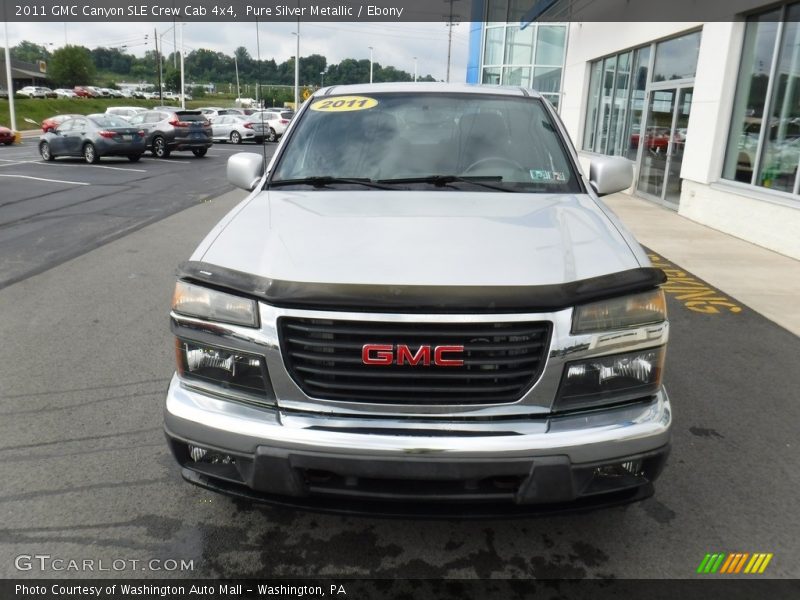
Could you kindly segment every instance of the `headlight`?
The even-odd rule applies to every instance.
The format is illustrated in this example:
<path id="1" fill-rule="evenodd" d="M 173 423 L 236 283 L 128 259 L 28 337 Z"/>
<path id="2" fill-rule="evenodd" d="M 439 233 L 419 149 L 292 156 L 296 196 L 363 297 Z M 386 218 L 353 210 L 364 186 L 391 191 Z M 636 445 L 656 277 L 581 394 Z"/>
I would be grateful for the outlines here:
<path id="1" fill-rule="evenodd" d="M 198 317 L 214 321 L 253 327 L 258 327 L 257 308 L 255 301 L 182 281 L 178 281 L 175 287 L 172 304 L 172 310 L 183 315 Z"/>
<path id="2" fill-rule="evenodd" d="M 554 410 L 561 411 L 632 400 L 654 394 L 660 388 L 665 354 L 664 347 L 628 353 L 600 357 L 566 363 Z"/>
<path id="3" fill-rule="evenodd" d="M 644 293 L 601 301 L 576 307 L 573 316 L 572 333 L 576 334 L 581 333 L 622 329 L 666 321 L 666 304 L 663 290 L 655 289 Z"/>
<path id="4" fill-rule="evenodd" d="M 176 339 L 176 355 L 177 369 L 180 376 L 188 380 L 195 380 L 227 389 L 265 397 L 271 396 L 267 382 L 266 369 L 262 357 L 239 352 Z"/>

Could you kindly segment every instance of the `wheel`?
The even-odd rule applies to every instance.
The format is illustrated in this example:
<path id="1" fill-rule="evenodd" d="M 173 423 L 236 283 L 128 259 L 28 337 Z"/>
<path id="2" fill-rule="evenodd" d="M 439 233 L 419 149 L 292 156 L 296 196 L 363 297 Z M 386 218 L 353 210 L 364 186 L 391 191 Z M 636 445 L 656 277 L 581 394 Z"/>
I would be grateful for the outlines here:
<path id="1" fill-rule="evenodd" d="M 138 154 L 134 155 L 128 155 L 127 157 L 130 162 L 137 162 L 141 159 L 142 155 L 143 154 Z"/>
<path id="2" fill-rule="evenodd" d="M 197 157 L 199 158 L 204 157 L 207 153 L 207 148 L 194 148 L 196 149 L 192 149 L 192 153 Z"/>
<path id="3" fill-rule="evenodd" d="M 99 161 L 99 157 L 93 144 L 91 143 L 86 143 L 83 148 L 83 155 L 86 162 L 90 164 L 96 163 Z"/>
<path id="4" fill-rule="evenodd" d="M 496 163 L 501 163 L 514 166 L 515 169 L 524 170 L 524 167 L 515 161 L 511 159 L 503 157 L 495 156 L 491 156 L 480 159 L 474 162 L 463 170 L 463 173 L 468 173 L 482 164 L 487 163 L 493 161 Z"/>
<path id="5" fill-rule="evenodd" d="M 158 136 L 153 139 L 152 146 L 152 154 L 157 158 L 168 158 L 170 154 L 170 151 L 168 147 L 164 138 L 160 136 Z"/>
<path id="6" fill-rule="evenodd" d="M 267 139 L 268 142 L 276 142 L 277 140 L 277 135 L 274 129 L 270 127 L 269 132 Z"/>
<path id="7" fill-rule="evenodd" d="M 41 156 L 43 160 L 48 161 L 52 161 L 56 158 L 51 152 L 50 147 L 48 142 L 42 142 L 39 147 L 39 151 Z"/>
<path id="8" fill-rule="evenodd" d="M 230 139 L 231 143 L 236 144 L 241 144 L 242 140 L 241 136 L 238 132 L 234 131 L 230 134 Z"/>

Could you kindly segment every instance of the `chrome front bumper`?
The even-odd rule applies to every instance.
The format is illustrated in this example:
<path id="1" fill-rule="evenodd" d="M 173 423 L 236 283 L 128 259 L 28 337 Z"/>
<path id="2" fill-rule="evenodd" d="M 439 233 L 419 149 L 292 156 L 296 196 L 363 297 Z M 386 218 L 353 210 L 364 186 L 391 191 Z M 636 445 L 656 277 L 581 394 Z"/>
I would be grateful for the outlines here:
<path id="1" fill-rule="evenodd" d="M 330 495 L 380 498 L 485 500 L 499 497 L 519 503 L 569 502 L 582 496 L 648 484 L 659 474 L 669 447 L 671 416 L 670 403 L 664 388 L 647 401 L 579 414 L 495 420 L 431 418 L 357 418 L 292 412 L 245 405 L 218 398 L 187 386 L 175 376 L 170 384 L 165 411 L 165 429 L 179 463 L 205 480 L 217 480 L 262 494 L 287 496 Z M 637 465 L 630 476 L 596 485 L 593 478 L 603 467 L 622 464 Z M 217 465 L 191 460 L 190 447 L 198 447 L 227 459 Z M 430 493 L 416 492 L 419 482 L 447 482 Z M 502 489 L 487 491 L 485 481 L 497 484 L 500 478 L 510 483 L 506 494 Z M 411 483 L 410 492 L 386 492 L 395 482 Z M 326 486 L 324 482 L 333 480 L 342 484 Z M 193 476 L 192 482 L 204 484 Z"/>

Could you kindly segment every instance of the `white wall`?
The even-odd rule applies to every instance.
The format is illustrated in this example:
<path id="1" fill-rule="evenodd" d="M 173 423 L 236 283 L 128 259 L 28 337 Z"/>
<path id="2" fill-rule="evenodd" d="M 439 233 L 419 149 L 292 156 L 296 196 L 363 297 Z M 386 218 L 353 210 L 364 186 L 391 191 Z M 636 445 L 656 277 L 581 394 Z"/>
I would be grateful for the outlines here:
<path id="1" fill-rule="evenodd" d="M 800 200 L 745 186 L 733 186 L 720 179 L 727 141 L 745 26 L 743 22 L 704 23 L 695 81 L 693 100 L 687 131 L 687 140 L 681 172 L 683 180 L 679 214 L 703 224 L 794 258 L 800 259 Z M 595 59 L 676 35 L 697 28 L 701 23 L 596 23 L 572 23 L 569 29 L 562 102 L 560 114 L 576 146 L 580 152 L 585 119 L 589 78 L 589 63 Z M 580 162 L 587 173 L 591 153 L 580 153 Z"/>

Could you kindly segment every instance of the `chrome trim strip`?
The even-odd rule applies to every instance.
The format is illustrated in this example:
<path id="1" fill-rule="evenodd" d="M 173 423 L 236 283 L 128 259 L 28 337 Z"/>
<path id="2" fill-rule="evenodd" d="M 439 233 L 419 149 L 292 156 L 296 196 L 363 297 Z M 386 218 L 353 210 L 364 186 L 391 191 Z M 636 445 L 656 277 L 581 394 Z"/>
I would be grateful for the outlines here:
<path id="1" fill-rule="evenodd" d="M 440 430 L 450 435 L 436 435 L 427 425 L 425 432 L 415 436 L 411 427 L 406 435 L 397 435 L 397 429 L 403 429 L 404 421 L 388 419 L 329 419 L 322 417 L 297 417 L 281 412 L 262 410 L 209 398 L 185 387 L 174 376 L 167 397 L 165 424 L 169 432 L 184 439 L 204 442 L 236 452 L 254 454 L 259 446 L 342 455 L 377 457 L 419 455 L 453 458 L 479 458 L 483 459 L 567 455 L 573 463 L 602 461 L 648 451 L 666 445 L 669 441 L 671 406 L 663 387 L 650 402 L 532 422 L 481 423 L 479 431 L 492 432 L 488 435 L 469 435 L 477 429 L 453 420 Z M 393 430 L 389 435 L 362 431 L 365 424 Z M 326 424 L 327 429 L 316 428 L 315 423 Z"/>

